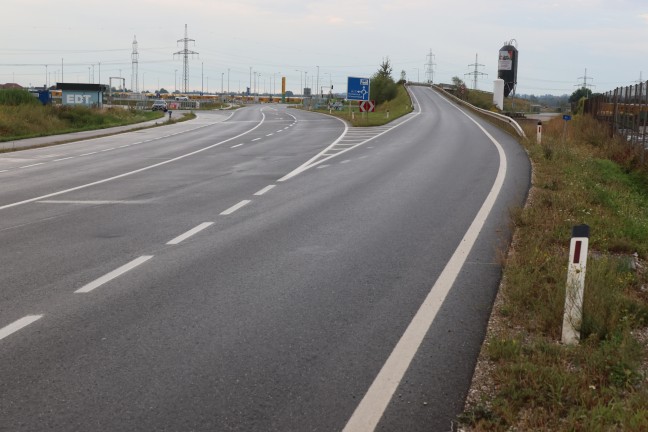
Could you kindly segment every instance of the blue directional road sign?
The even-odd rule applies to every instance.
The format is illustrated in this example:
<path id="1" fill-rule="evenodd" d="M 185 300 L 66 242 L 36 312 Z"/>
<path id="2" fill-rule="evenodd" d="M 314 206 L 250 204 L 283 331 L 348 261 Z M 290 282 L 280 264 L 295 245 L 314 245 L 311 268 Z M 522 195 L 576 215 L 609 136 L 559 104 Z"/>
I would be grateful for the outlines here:
<path id="1" fill-rule="evenodd" d="M 571 115 L 563 115 L 563 120 L 568 121 L 572 119 Z"/>
<path id="2" fill-rule="evenodd" d="M 368 101 L 370 100 L 369 96 L 370 88 L 370 79 L 366 78 L 348 77 L 347 94 L 347 100 Z"/>

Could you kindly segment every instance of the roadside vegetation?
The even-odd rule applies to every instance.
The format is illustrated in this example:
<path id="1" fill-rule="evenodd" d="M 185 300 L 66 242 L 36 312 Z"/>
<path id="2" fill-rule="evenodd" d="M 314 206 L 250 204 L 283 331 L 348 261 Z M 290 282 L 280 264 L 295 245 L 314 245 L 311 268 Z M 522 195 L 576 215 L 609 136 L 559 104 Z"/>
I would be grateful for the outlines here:
<path id="1" fill-rule="evenodd" d="M 641 151 L 619 138 L 611 138 L 607 128 L 586 116 L 575 116 L 564 135 L 562 118 L 545 124 L 542 145 L 535 143 L 535 123 L 526 127 L 526 134 L 534 139 L 524 142 L 533 164 L 533 186 L 526 208 L 511 210 L 515 233 L 511 249 L 505 258 L 503 280 L 466 408 L 461 421 L 467 431 L 648 431 L 648 278 L 646 270 L 648 255 L 648 167 L 642 163 Z M 560 342 L 571 226 L 585 223 L 591 227 L 590 250 L 587 267 L 581 342 L 578 346 L 564 346 Z"/>
<path id="2" fill-rule="evenodd" d="M 392 68 L 388 58 L 381 63 L 379 70 L 371 77 L 370 94 L 376 105 L 374 112 L 361 113 L 359 109 L 359 105 L 357 101 L 350 101 L 350 105 L 345 105 L 342 110 L 337 111 L 326 108 L 315 110 L 317 112 L 328 113 L 345 120 L 355 127 L 363 127 L 380 126 L 412 112 L 412 102 L 408 93 L 404 85 L 405 80 L 395 82 L 391 76 L 392 72 Z"/>
<path id="3" fill-rule="evenodd" d="M 463 80 L 456 76 L 451 79 L 456 90 L 450 91 L 450 93 L 463 100 L 477 107 L 487 110 L 496 110 L 495 106 L 493 102 L 493 93 L 480 90 L 469 89 Z M 512 97 L 504 98 L 504 107 L 503 111 L 508 112 L 524 112 L 526 113 L 531 111 L 531 101 L 527 99 Z"/>
<path id="4" fill-rule="evenodd" d="M 0 141 L 8 141 L 26 138 L 106 128 L 133 124 L 163 117 L 164 113 L 119 108 L 107 109 L 100 109 L 78 106 L 74 107 L 64 106 L 44 106 L 26 90 L 0 90 Z"/>

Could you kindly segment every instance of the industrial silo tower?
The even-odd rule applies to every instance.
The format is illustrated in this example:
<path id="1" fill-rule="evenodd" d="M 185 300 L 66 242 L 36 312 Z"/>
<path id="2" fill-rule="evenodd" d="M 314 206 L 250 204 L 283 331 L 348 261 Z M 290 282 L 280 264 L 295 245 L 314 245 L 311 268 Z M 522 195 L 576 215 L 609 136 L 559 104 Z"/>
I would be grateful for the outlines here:
<path id="1" fill-rule="evenodd" d="M 498 73 L 498 77 L 504 81 L 504 96 L 508 97 L 510 93 L 515 93 L 515 89 L 517 82 L 517 74 L 518 58 L 517 41 L 513 39 L 508 42 L 505 42 L 503 47 L 499 50 Z"/>

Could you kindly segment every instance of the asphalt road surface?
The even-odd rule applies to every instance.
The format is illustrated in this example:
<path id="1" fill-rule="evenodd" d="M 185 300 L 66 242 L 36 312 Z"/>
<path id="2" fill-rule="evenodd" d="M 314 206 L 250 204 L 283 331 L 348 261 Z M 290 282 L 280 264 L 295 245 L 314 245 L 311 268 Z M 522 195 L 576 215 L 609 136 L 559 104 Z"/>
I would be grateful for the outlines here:
<path id="1" fill-rule="evenodd" d="M 0 155 L 0 431 L 447 431 L 462 408 L 500 277 L 498 252 L 507 245 L 509 208 L 522 205 L 530 183 L 530 167 L 525 153 L 514 138 L 454 106 L 428 88 L 413 87 L 416 112 L 384 128 L 350 129 L 338 119 L 275 105 L 250 106 L 232 113 L 202 112 L 196 121 L 70 144 Z"/>

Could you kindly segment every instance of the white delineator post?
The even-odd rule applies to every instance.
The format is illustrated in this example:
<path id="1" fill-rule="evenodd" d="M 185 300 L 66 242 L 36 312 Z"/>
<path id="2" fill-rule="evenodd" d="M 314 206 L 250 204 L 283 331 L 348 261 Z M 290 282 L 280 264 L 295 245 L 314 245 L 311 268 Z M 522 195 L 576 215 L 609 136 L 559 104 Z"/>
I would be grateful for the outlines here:
<path id="1" fill-rule="evenodd" d="M 585 225 L 573 226 L 570 248 L 568 271 L 562 332 L 562 343 L 571 345 L 578 344 L 580 337 L 580 329 L 582 321 L 583 300 L 589 237 L 589 226 Z"/>
<path id="2" fill-rule="evenodd" d="M 537 126 L 537 144 L 541 144 L 542 140 L 542 121 L 538 121 Z"/>

